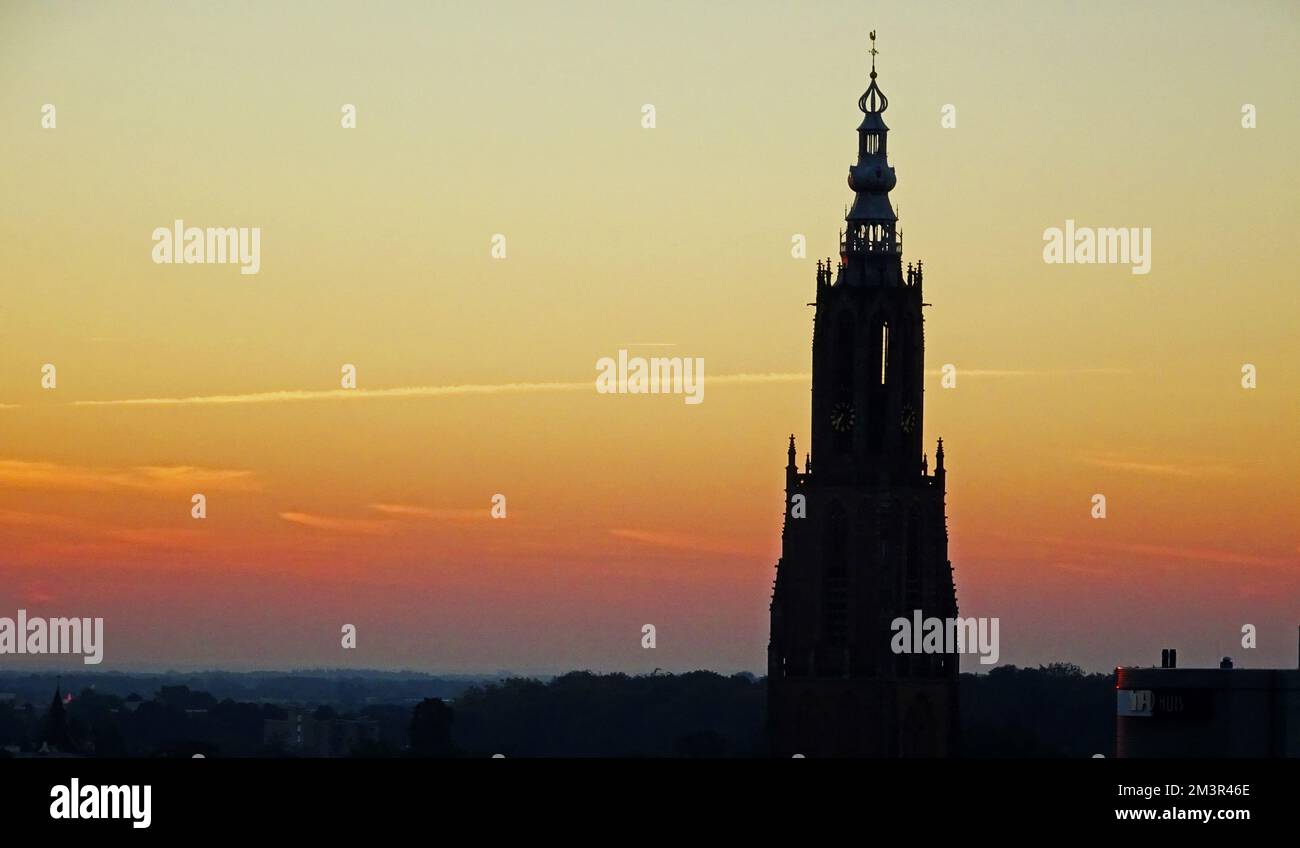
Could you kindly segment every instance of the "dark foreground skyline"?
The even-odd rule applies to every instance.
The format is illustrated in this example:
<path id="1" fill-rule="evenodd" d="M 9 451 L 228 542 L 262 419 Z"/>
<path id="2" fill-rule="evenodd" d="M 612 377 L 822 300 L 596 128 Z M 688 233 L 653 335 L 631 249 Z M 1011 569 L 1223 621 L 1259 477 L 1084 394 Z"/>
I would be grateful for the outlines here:
<path id="1" fill-rule="evenodd" d="M 516 678 L 453 679 L 424 676 L 340 674 L 68 675 L 0 675 L 0 756 L 46 755 L 59 749 L 49 741 L 58 738 L 76 756 L 364 756 L 559 756 L 754 757 L 770 755 L 765 731 L 766 683 L 762 678 L 699 671 L 678 675 L 599 675 L 578 671 L 547 680 Z M 1036 669 L 1002 668 L 990 675 L 961 677 L 962 692 L 975 702 L 963 726 L 971 737 L 963 756 L 1087 757 L 1113 748 L 1114 676 L 1085 674 L 1069 664 Z M 59 686 L 62 718 L 51 722 L 51 697 Z M 287 731 L 300 723 L 308 728 L 303 739 Z M 593 714 L 605 716 L 600 727 L 590 724 Z"/>

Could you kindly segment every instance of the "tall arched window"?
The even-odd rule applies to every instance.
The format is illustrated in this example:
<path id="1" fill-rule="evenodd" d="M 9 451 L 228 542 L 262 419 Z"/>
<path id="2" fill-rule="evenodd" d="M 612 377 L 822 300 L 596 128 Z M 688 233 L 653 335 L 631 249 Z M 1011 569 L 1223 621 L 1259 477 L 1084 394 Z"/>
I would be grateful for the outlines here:
<path id="1" fill-rule="evenodd" d="M 872 452 L 878 452 L 881 448 L 884 436 L 887 400 L 886 384 L 889 376 L 889 342 L 890 330 L 888 316 L 879 315 L 869 324 L 870 374 L 867 402 L 867 449 Z"/>
<path id="2" fill-rule="evenodd" d="M 887 382 L 887 378 L 889 367 L 889 334 L 890 330 L 888 321 L 881 323 L 880 332 L 880 384 L 884 386 Z"/>

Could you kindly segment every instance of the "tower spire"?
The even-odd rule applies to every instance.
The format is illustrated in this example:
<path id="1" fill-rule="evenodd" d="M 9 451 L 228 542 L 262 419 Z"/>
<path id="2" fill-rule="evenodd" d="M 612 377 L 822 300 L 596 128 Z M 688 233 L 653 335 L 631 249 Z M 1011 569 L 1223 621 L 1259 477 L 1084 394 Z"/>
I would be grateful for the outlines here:
<path id="1" fill-rule="evenodd" d="M 889 198 L 897 180 L 886 156 L 885 98 L 878 80 L 876 31 L 869 33 L 870 82 L 858 102 L 862 112 L 857 156 L 848 173 L 853 199 L 842 235 L 839 263 L 819 262 L 813 330 L 810 443 L 819 460 L 814 467 L 806 453 L 803 474 L 795 472 L 796 443 L 792 435 L 787 445 L 785 517 L 772 597 L 767 686 L 770 751 L 777 756 L 934 757 L 956 752 L 958 739 L 958 657 L 953 647 L 936 653 L 896 654 L 888 622 L 903 609 L 941 620 L 957 616 L 953 571 L 948 557 L 943 446 L 939 444 L 932 461 L 924 452 L 924 324 L 919 262 L 904 271 L 896 210 Z"/>
<path id="2" fill-rule="evenodd" d="M 888 128 L 882 117 L 888 106 L 888 99 L 880 88 L 876 66 L 876 32 L 872 29 L 870 36 L 871 69 L 869 86 L 859 99 L 858 106 L 864 117 L 858 128 L 859 142 L 857 161 L 849 170 L 848 182 L 855 195 L 854 202 L 846 214 L 846 232 L 841 244 L 842 261 L 851 268 L 846 278 L 852 284 L 901 284 L 901 265 L 895 275 L 891 269 L 881 269 L 879 264 L 899 265 L 901 242 L 897 233 L 897 215 L 888 196 L 897 181 L 894 169 L 888 164 L 887 151 Z M 865 269 L 866 264 L 877 266 L 872 272 Z"/>

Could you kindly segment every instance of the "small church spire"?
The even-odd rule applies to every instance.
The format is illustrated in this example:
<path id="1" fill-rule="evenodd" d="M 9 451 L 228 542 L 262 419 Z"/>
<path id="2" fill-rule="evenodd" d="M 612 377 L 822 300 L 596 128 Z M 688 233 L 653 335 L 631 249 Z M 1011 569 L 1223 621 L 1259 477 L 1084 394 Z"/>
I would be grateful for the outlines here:
<path id="1" fill-rule="evenodd" d="M 61 678 L 58 678 L 50 706 L 46 716 L 43 743 L 47 750 L 52 749 L 67 753 L 75 753 L 76 749 L 69 730 L 64 702 L 64 697 L 61 691 Z"/>

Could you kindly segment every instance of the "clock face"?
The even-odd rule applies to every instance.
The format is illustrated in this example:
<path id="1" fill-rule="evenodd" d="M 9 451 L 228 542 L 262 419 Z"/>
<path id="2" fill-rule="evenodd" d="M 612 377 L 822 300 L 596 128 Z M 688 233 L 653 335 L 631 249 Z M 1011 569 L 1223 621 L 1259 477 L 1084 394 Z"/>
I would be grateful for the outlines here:
<path id="1" fill-rule="evenodd" d="M 847 401 L 841 401 L 833 407 L 830 418 L 830 422 L 833 429 L 838 432 L 846 432 L 852 428 L 854 422 L 855 416 L 853 405 Z"/>
<path id="2" fill-rule="evenodd" d="M 903 431 L 910 434 L 917 424 L 917 416 L 915 410 L 909 405 L 905 405 L 903 409 L 900 424 Z"/>

